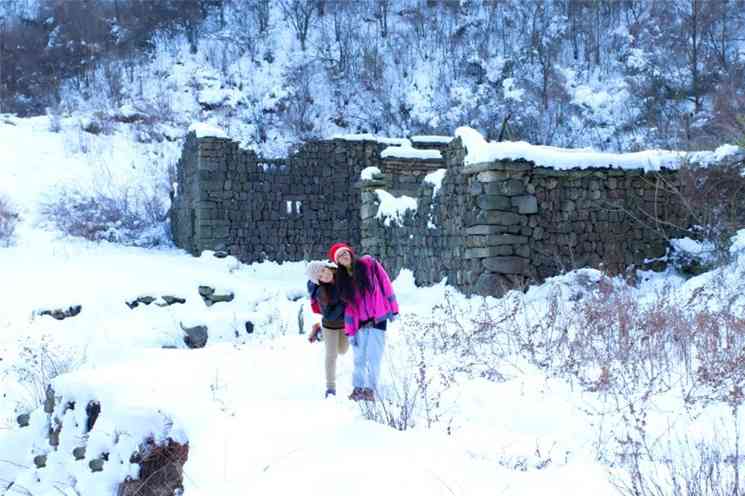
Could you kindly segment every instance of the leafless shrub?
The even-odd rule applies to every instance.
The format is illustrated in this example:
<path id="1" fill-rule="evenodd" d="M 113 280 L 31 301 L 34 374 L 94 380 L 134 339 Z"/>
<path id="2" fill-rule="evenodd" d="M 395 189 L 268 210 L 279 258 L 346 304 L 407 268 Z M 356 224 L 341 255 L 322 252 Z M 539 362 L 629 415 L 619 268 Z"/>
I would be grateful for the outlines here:
<path id="1" fill-rule="evenodd" d="M 693 224 L 700 227 L 702 237 L 715 243 L 722 252 L 726 251 L 728 241 L 738 228 L 745 226 L 745 177 L 743 173 L 744 163 L 724 163 L 707 167 L 700 167 L 688 164 L 684 164 L 679 173 L 680 183 L 680 194 L 692 218 Z"/>
<path id="2" fill-rule="evenodd" d="M 452 416 L 442 395 L 456 383 L 456 375 L 461 374 L 471 377 L 481 377 L 499 382 L 504 379 L 501 369 L 507 359 L 506 342 L 500 338 L 501 327 L 488 324 L 484 313 L 492 308 L 485 301 L 472 318 L 470 303 L 456 299 L 451 293 L 446 293 L 443 303 L 435 307 L 431 316 L 405 315 L 401 323 L 405 340 L 399 347 L 388 347 L 385 358 L 389 380 L 382 389 L 380 396 L 374 403 L 361 403 L 363 415 L 367 418 L 400 430 L 406 430 L 419 425 L 425 425 L 428 429 L 439 428 L 450 434 Z M 504 320 L 510 319 L 510 315 L 504 315 Z"/>
<path id="3" fill-rule="evenodd" d="M 375 91 L 380 88 L 380 83 L 383 79 L 385 68 L 385 60 L 379 49 L 374 46 L 363 46 L 362 51 L 362 60 L 361 69 L 358 78 L 359 83 L 368 91 Z"/>
<path id="4" fill-rule="evenodd" d="M 44 335 L 39 338 L 26 337 L 19 342 L 19 350 L 18 361 L 3 373 L 10 374 L 18 382 L 26 393 L 19 406 L 22 411 L 29 412 L 44 404 L 47 395 L 47 389 L 52 379 L 60 375 L 75 369 L 84 361 L 84 357 L 79 356 L 70 350 L 51 341 L 48 336 Z"/>
<path id="5" fill-rule="evenodd" d="M 47 108 L 47 114 L 49 118 L 49 131 L 55 133 L 59 133 L 62 128 L 60 108 L 56 106 L 51 107 Z"/>
<path id="6" fill-rule="evenodd" d="M 167 214 L 167 207 L 163 199 L 155 192 L 125 187 L 118 190 L 85 191 L 69 186 L 60 188 L 41 205 L 42 216 L 52 225 L 66 235 L 80 237 L 93 241 L 106 241 L 138 246 L 157 246 L 167 242 L 164 225 Z"/>
<path id="7" fill-rule="evenodd" d="M 312 138 L 314 133 L 316 121 L 314 113 L 316 107 L 313 95 L 313 82 L 316 76 L 314 62 L 311 61 L 289 68 L 285 76 L 286 85 L 293 90 L 285 103 L 285 110 L 282 116 L 285 122 L 299 139 L 303 140 Z"/>
<path id="8" fill-rule="evenodd" d="M 4 246 L 8 246 L 13 242 L 15 230 L 20 217 L 18 213 L 9 200 L 0 193 L 0 247 Z"/>
<path id="9" fill-rule="evenodd" d="M 386 360 L 391 380 L 382 390 L 374 402 L 360 402 L 360 407 L 365 418 L 387 425 L 397 430 L 404 431 L 414 427 L 421 422 L 425 423 L 427 428 L 438 426 L 444 427 L 449 433 L 451 418 L 441 403 L 442 394 L 451 384 L 450 370 L 443 369 L 434 364 L 425 345 L 421 342 L 415 344 L 410 341 L 403 353 L 390 353 Z"/>
<path id="10" fill-rule="evenodd" d="M 657 463 L 650 462 L 642 464 L 622 478 L 616 476 L 613 481 L 622 496 L 728 496 L 741 494 L 741 488 L 745 487 L 745 479 L 739 468 L 743 461 L 742 455 L 738 453 L 737 444 L 730 446 L 720 444 L 699 442 L 695 443 L 685 440 L 674 446 L 670 446 L 669 452 Z"/>
<path id="11" fill-rule="evenodd" d="M 109 60 L 102 62 L 100 72 L 103 86 L 105 89 L 107 97 L 114 105 L 119 106 L 121 103 L 124 96 L 124 70 L 122 64 L 121 64 Z"/>
<path id="12" fill-rule="evenodd" d="M 719 135 L 724 134 L 728 140 L 745 141 L 745 94 L 741 82 L 745 74 L 745 67 L 735 66 L 730 72 L 722 83 L 718 85 L 713 94 L 712 108 L 713 106 L 712 125 L 714 132 Z"/>
<path id="13" fill-rule="evenodd" d="M 408 368 L 399 371 L 396 366 L 392 366 L 393 381 L 385 390 L 383 397 L 378 397 L 375 402 L 362 401 L 359 403 L 363 416 L 368 419 L 391 427 L 401 431 L 408 430 L 416 425 L 415 412 L 421 391 L 414 376 Z"/>

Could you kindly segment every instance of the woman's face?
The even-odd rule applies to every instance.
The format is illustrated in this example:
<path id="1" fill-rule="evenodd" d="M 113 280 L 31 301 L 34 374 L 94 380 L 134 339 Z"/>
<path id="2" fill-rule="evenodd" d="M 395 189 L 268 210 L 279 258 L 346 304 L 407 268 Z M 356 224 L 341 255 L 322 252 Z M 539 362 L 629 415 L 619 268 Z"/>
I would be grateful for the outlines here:
<path id="1" fill-rule="evenodd" d="M 319 277 L 319 281 L 323 283 L 330 283 L 334 280 L 334 275 L 331 269 L 327 267 L 324 267 L 321 272 Z"/>
<path id="2" fill-rule="evenodd" d="M 339 251 L 338 255 L 336 257 L 336 261 L 343 266 L 349 268 L 352 264 L 352 259 L 351 254 L 349 250 L 344 249 Z"/>

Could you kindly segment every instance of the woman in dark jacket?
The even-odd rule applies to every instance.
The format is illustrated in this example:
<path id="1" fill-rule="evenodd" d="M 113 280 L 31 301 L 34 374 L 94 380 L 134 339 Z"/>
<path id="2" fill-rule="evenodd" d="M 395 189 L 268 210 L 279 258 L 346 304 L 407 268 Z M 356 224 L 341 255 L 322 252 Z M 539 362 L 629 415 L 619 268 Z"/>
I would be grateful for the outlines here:
<path id="1" fill-rule="evenodd" d="M 311 342 L 316 341 L 322 329 L 325 346 L 326 397 L 336 394 L 336 364 L 338 355 L 343 354 L 348 350 L 349 344 L 347 337 L 344 331 L 345 325 L 345 305 L 341 300 L 335 284 L 335 275 L 336 265 L 328 262 L 310 262 L 306 270 L 308 277 L 308 289 L 312 305 L 317 304 L 322 316 L 322 324 L 315 324 L 309 338 Z"/>

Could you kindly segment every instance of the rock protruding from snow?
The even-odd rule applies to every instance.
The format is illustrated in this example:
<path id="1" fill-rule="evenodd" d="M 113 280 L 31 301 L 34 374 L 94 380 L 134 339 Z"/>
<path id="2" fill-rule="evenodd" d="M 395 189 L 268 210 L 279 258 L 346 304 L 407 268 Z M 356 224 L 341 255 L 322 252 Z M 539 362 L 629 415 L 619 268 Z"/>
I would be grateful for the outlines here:
<path id="1" fill-rule="evenodd" d="M 125 302 L 130 309 L 133 309 L 137 307 L 141 304 L 143 304 L 147 306 L 151 304 L 157 298 L 150 296 L 140 296 L 133 300 Z"/>
<path id="2" fill-rule="evenodd" d="M 216 303 L 221 302 L 231 302 L 234 298 L 234 292 L 228 292 L 221 294 L 217 293 L 215 289 L 209 286 L 203 285 L 204 286 L 199 286 L 198 291 L 203 300 L 207 306 L 211 306 Z"/>
<path id="3" fill-rule="evenodd" d="M 28 427 L 30 422 L 30 414 L 25 413 L 27 414 L 22 414 L 17 416 L 16 421 L 20 428 L 21 427 Z"/>
<path id="4" fill-rule="evenodd" d="M 143 121 L 147 119 L 147 115 L 136 108 L 132 104 L 128 103 L 119 107 L 118 111 L 114 114 L 114 118 L 120 122 L 129 123 L 135 123 L 133 122 Z"/>
<path id="5" fill-rule="evenodd" d="M 164 295 L 160 297 L 162 301 L 158 301 L 158 298 L 148 295 L 140 296 L 132 300 L 124 302 L 131 309 L 137 308 L 141 304 L 148 306 L 154 302 L 156 306 L 163 307 L 170 306 L 176 304 L 185 304 L 187 299 L 171 295 Z"/>
<path id="6" fill-rule="evenodd" d="M 77 316 L 82 310 L 82 305 L 72 305 L 66 308 L 46 309 L 38 310 L 36 313 L 41 316 L 47 315 L 52 317 L 57 320 L 63 320 L 67 318 Z"/>
<path id="7" fill-rule="evenodd" d="M 180 328 L 184 331 L 185 335 L 183 339 L 187 347 L 194 349 L 203 348 L 206 344 L 208 340 L 208 328 L 204 325 L 200 325 L 189 327 L 185 327 L 182 323 Z"/>

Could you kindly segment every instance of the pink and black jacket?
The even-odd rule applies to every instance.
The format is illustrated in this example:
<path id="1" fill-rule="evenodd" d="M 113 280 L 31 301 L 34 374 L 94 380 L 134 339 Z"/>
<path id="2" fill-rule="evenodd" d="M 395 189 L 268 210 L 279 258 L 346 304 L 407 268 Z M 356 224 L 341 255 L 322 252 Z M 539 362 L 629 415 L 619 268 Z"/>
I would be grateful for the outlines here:
<path id="1" fill-rule="evenodd" d="M 354 336 L 359 329 L 362 322 L 372 322 L 376 324 L 392 319 L 399 314 L 399 306 L 388 275 L 380 263 L 371 256 L 366 255 L 357 260 L 366 266 L 371 289 L 367 294 L 358 294 L 354 302 L 346 305 L 344 320 L 345 326 L 345 333 L 349 336 Z"/>

